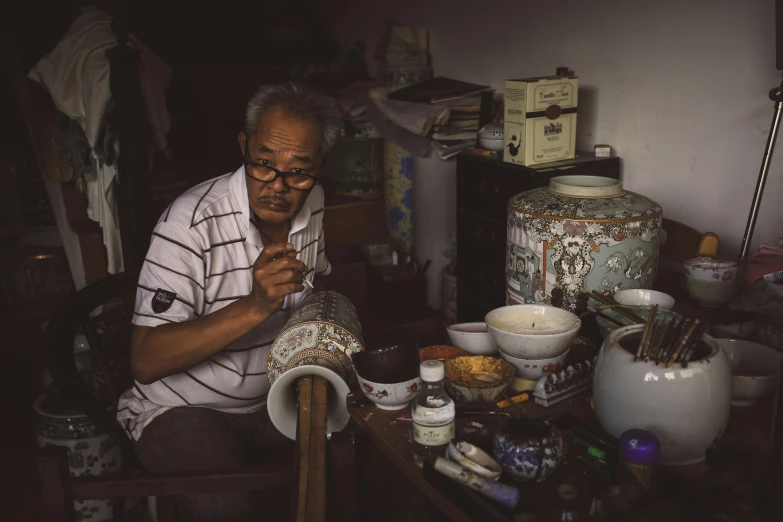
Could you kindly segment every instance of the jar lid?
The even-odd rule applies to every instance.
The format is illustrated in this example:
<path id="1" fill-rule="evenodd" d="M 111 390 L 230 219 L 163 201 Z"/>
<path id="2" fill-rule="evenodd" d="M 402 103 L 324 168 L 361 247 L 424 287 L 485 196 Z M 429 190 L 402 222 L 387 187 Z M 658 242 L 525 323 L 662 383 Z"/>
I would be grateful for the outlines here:
<path id="1" fill-rule="evenodd" d="M 561 176 L 551 178 L 548 190 L 553 193 L 566 196 L 582 198 L 599 198 L 618 197 L 624 194 L 621 181 L 616 179 L 598 176 L 573 175 Z"/>
<path id="2" fill-rule="evenodd" d="M 422 381 L 429 382 L 437 382 L 443 380 L 445 375 L 445 371 L 443 362 L 436 360 L 427 360 L 420 363 L 420 376 Z"/>
<path id="3" fill-rule="evenodd" d="M 653 433 L 649 431 L 641 429 L 632 429 L 624 432 L 620 437 L 620 451 L 623 459 L 637 464 L 652 463 L 657 462 L 660 454 L 660 443 L 658 437 Z"/>

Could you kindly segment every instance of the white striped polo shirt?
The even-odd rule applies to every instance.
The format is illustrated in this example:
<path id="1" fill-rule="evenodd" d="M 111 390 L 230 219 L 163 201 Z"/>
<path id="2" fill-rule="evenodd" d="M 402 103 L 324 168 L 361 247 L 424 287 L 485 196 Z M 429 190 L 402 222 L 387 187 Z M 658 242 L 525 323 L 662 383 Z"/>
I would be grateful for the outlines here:
<path id="1" fill-rule="evenodd" d="M 252 266 L 263 249 L 263 241 L 256 227 L 252 225 L 244 167 L 237 171 L 205 182 L 189 190 L 174 201 L 161 217 L 153 232 L 149 249 L 139 277 L 133 324 L 150 327 L 191 320 L 213 312 L 250 293 L 252 286 Z M 251 413 L 264 406 L 269 387 L 266 372 L 266 358 L 270 346 L 287 320 L 313 290 L 306 286 L 304 292 L 287 296 L 282 309 L 252 331 L 209 359 L 184 372 L 166 377 L 148 385 L 136 382 L 119 399 L 117 419 L 134 439 L 138 440 L 144 428 L 156 416 L 173 407 L 190 406 L 208 407 L 231 413 Z M 324 251 L 323 220 L 324 195 L 321 186 L 315 186 L 300 211 L 292 221 L 289 242 L 295 246 L 298 258 L 310 268 L 306 276 L 311 282 L 317 274 L 326 274 L 331 270 Z"/>

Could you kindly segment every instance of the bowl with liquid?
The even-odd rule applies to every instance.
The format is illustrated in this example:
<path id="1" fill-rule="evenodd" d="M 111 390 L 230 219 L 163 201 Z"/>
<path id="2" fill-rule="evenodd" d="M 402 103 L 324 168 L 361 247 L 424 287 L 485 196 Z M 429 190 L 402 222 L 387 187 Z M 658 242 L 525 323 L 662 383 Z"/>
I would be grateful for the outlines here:
<path id="1" fill-rule="evenodd" d="M 567 351 L 575 339 L 581 326 L 581 320 L 573 313 L 553 306 L 529 304 L 500 307 L 491 311 L 486 315 L 485 320 L 492 337 L 500 351 L 512 357 L 530 360 L 552 359 Z"/>

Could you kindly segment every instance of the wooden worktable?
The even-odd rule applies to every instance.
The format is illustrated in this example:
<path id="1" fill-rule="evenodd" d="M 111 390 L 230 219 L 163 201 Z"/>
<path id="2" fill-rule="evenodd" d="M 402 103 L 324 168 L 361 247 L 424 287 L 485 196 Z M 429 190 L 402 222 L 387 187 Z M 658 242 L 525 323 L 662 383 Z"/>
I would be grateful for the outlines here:
<path id="1" fill-rule="evenodd" d="M 371 440 L 406 477 L 450 520 L 468 522 L 475 519 L 465 512 L 465 496 L 472 497 L 468 504 L 475 508 L 478 503 L 479 508 L 494 511 L 483 520 L 511 520 L 511 514 L 503 511 L 468 489 L 454 484 L 443 484 L 442 480 L 428 479 L 414 461 L 410 423 L 396 422 L 397 414 L 411 410 L 386 411 L 379 409 L 372 403 L 366 401 L 360 392 L 356 391 L 356 396 L 348 396 L 348 410 L 352 418 Z M 514 483 L 522 491 L 522 498 L 514 513 L 533 511 L 539 514 L 554 505 L 556 485 L 566 482 L 575 484 L 580 489 L 582 503 L 590 502 L 587 493 L 589 485 L 604 479 L 590 468 L 571 458 L 567 458 L 565 463 L 545 481 L 537 484 L 523 483 Z M 769 452 L 772 426 L 773 397 L 747 407 L 733 407 L 724 441 L 743 442 Z M 609 438 L 600 427 L 590 404 L 591 393 L 587 391 L 546 409 L 530 401 L 505 409 L 514 416 L 539 418 L 571 416 L 593 432 Z M 690 466 L 668 467 L 661 471 L 690 482 L 699 480 L 708 469 L 704 462 Z M 471 418 L 490 426 L 500 417 L 485 416 Z M 458 417 L 458 431 L 465 420 Z M 511 483 L 505 474 L 500 480 Z M 440 481 L 439 487 L 433 484 Z"/>

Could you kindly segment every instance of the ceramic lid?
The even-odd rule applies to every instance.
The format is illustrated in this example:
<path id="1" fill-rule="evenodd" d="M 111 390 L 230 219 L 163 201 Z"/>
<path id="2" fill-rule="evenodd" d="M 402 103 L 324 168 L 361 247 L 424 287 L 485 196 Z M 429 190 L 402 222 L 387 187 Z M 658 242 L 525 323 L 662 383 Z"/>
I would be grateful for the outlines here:
<path id="1" fill-rule="evenodd" d="M 553 178 L 549 187 L 533 189 L 514 196 L 509 202 L 509 210 L 537 217 L 558 220 L 585 220 L 589 221 L 644 220 L 660 215 L 662 211 L 661 206 L 649 198 L 623 189 L 620 180 L 596 176 L 563 176 Z"/>

